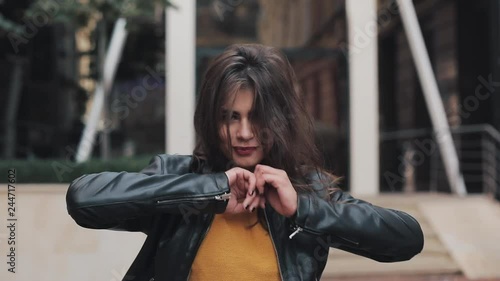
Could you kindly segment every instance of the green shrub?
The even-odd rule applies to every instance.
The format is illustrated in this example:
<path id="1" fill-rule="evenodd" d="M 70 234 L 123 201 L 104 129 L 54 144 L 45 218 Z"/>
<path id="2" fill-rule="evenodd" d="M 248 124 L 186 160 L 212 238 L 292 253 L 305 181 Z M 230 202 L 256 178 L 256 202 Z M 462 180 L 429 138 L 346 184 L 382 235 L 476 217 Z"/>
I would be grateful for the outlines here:
<path id="1" fill-rule="evenodd" d="M 95 173 L 106 171 L 111 171 L 118 172 L 122 171 L 133 172 L 138 172 L 147 166 L 154 155 L 143 155 L 141 156 L 116 158 L 108 161 L 104 161 L 97 159 L 92 159 L 84 163 L 79 164 L 63 159 L 17 160 L 8 161 L 4 160 L 0 160 L 0 170 L 3 174 L 0 178 L 0 183 L 7 183 L 7 171 L 10 169 L 16 169 L 16 183 L 68 183 L 84 174 Z"/>

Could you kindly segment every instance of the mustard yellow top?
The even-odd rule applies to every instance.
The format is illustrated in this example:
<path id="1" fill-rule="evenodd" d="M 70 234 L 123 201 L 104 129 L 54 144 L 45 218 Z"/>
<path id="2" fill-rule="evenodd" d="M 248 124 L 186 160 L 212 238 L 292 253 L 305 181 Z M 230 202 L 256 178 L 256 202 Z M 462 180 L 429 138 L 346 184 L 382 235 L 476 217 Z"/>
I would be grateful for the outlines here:
<path id="1" fill-rule="evenodd" d="M 199 249 L 192 266 L 190 277 L 190 281 L 207 281 L 216 280 L 220 281 L 249 280 L 280 280 L 280 275 L 278 267 L 276 254 L 269 234 L 258 221 L 257 214 L 257 210 L 252 213 L 247 213 L 235 215 L 216 214 L 214 220 Z"/>

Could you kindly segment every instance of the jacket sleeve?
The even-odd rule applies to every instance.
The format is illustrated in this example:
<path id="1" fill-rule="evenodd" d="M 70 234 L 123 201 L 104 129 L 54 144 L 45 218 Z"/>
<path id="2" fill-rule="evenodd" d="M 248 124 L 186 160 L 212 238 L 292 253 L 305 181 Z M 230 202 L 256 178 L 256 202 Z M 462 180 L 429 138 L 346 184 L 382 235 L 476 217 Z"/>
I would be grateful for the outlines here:
<path id="1" fill-rule="evenodd" d="M 343 250 L 381 262 L 392 262 L 408 260 L 422 251 L 424 241 L 423 233 L 419 224 L 413 217 L 404 212 L 375 206 L 368 202 L 354 198 L 350 195 L 340 190 L 333 193 L 329 201 L 314 193 L 307 193 L 299 194 L 297 211 L 293 219 L 294 223 L 303 230 L 312 234 L 324 236 L 329 246 Z"/>
<path id="2" fill-rule="evenodd" d="M 147 224 L 147 220 L 160 213 L 193 214 L 210 212 L 221 213 L 226 209 L 227 201 L 223 195 L 229 193 L 229 187 L 225 173 L 205 174 L 188 173 L 178 174 L 161 172 L 167 170 L 164 156 L 156 156 L 149 166 L 139 173 L 117 172 L 106 172 L 84 175 L 76 179 L 70 184 L 66 195 L 67 211 L 79 226 L 89 228 L 137 231 L 143 229 L 139 222 Z"/>

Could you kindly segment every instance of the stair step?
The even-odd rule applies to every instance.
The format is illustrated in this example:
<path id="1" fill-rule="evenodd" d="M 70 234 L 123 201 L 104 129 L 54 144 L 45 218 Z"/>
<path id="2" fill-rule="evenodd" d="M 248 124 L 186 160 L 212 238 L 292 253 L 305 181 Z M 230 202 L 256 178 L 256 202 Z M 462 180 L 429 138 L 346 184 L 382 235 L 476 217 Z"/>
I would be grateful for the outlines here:
<path id="1" fill-rule="evenodd" d="M 348 258 L 331 258 L 330 256 L 322 277 L 326 278 L 337 277 L 362 276 L 387 275 L 402 275 L 425 274 L 446 274 L 459 273 L 460 269 L 454 261 L 448 255 L 429 255 L 419 254 L 409 261 L 393 263 L 382 263 L 358 256 L 353 255 Z"/>
<path id="2" fill-rule="evenodd" d="M 448 251 L 444 245 L 442 243 L 437 237 L 424 237 L 424 248 L 421 254 L 419 255 L 427 255 L 425 254 L 432 255 L 448 255 Z M 354 256 L 354 254 L 342 250 L 331 248 L 329 252 L 329 258 L 336 259 L 347 258 L 351 258 L 349 257 Z"/>

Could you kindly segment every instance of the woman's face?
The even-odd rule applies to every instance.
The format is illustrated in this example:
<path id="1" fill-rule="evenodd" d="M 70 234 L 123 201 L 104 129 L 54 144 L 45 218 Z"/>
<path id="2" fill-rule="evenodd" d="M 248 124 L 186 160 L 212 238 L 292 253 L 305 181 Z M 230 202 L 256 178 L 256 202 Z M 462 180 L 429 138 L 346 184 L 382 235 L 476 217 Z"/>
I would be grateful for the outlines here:
<path id="1" fill-rule="evenodd" d="M 245 168 L 251 170 L 264 159 L 264 151 L 262 145 L 258 139 L 252 127 L 252 114 L 251 110 L 253 105 L 254 94 L 251 89 L 242 89 L 228 97 L 228 100 L 222 109 L 224 118 L 229 117 L 229 125 L 223 122 L 219 130 L 220 137 L 222 141 L 221 145 L 221 149 L 228 159 L 232 159 L 236 166 Z M 230 136 L 227 135 L 227 125 L 229 129 Z M 231 147 L 229 152 L 229 143 L 231 140 Z M 230 117 L 226 114 L 231 114 Z"/>

